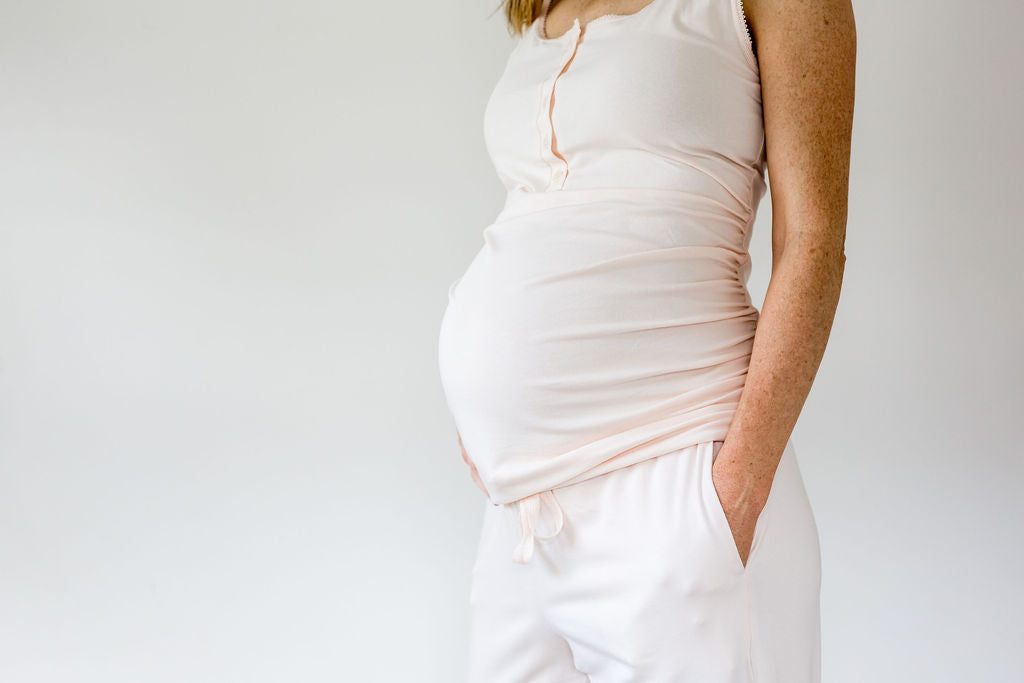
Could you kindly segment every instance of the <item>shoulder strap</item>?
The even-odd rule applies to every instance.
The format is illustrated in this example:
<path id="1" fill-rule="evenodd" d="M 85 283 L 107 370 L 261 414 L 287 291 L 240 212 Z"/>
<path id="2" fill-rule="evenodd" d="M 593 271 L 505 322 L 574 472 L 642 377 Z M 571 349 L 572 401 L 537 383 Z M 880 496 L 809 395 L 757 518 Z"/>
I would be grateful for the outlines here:
<path id="1" fill-rule="evenodd" d="M 539 18 L 539 30 L 541 37 L 545 38 L 547 37 L 546 28 L 546 19 L 550 4 L 550 0 L 544 0 Z"/>

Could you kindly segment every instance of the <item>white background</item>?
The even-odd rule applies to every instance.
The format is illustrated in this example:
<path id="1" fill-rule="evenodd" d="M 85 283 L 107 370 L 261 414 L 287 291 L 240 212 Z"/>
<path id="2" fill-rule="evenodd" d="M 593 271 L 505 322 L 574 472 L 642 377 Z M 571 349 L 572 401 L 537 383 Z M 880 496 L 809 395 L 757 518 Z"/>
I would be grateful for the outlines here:
<path id="1" fill-rule="evenodd" d="M 482 144 L 482 109 L 512 45 L 496 2 L 345 3 L 214 0 L 170 2 L 3 0 L 0 17 L 0 680 L 15 683 L 56 682 L 401 681 L 452 683 L 464 679 L 468 588 L 483 501 L 462 463 L 436 369 L 436 339 L 449 285 L 469 263 L 504 196 Z M 1024 624 L 1021 421 L 1024 334 L 1021 263 L 1023 11 L 1019 2 L 865 2 L 857 2 L 858 74 L 845 284 L 830 346 L 793 438 L 822 536 L 824 680 L 830 683 L 1019 681 Z M 759 308 L 770 271 L 770 202 L 766 196 L 755 230 L 751 292 Z"/>

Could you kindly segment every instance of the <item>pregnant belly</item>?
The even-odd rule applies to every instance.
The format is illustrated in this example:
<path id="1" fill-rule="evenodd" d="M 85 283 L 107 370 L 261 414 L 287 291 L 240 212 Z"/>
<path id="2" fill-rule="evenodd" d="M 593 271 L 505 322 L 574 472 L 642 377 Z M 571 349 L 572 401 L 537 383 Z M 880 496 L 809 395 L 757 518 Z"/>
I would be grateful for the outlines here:
<path id="1" fill-rule="evenodd" d="M 677 221 L 670 232 L 632 222 L 616 226 L 583 220 L 544 220 L 537 216 L 491 225 L 484 233 L 486 243 L 451 289 L 439 336 L 439 368 L 447 402 L 470 454 L 486 483 L 502 466 L 553 458 L 608 437 L 692 411 L 735 402 L 744 383 L 758 314 L 738 273 L 746 255 L 720 244 L 680 244 Z"/>

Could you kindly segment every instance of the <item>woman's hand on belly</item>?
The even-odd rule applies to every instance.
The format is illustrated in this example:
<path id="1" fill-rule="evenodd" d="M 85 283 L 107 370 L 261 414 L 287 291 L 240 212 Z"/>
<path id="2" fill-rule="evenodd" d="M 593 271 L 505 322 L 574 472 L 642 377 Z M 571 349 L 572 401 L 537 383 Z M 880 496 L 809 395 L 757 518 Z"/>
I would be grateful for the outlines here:
<path id="1" fill-rule="evenodd" d="M 475 465 L 469 457 L 463 444 L 461 438 L 461 436 L 457 429 L 457 435 L 463 459 L 470 469 L 472 478 L 476 484 L 485 494 L 489 499 L 490 497 L 480 477 L 477 469 Z"/>

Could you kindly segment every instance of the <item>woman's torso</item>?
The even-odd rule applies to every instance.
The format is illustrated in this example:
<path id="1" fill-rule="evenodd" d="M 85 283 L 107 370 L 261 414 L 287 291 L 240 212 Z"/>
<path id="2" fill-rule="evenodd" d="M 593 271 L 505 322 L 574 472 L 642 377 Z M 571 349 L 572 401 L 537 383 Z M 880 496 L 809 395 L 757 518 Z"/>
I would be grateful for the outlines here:
<path id="1" fill-rule="evenodd" d="M 760 80 L 738 0 L 655 0 L 633 14 L 599 16 L 552 38 L 544 38 L 539 19 L 517 41 L 484 109 L 484 134 L 488 152 L 507 194 L 504 208 L 483 233 L 485 243 L 462 276 L 452 284 L 439 338 L 439 366 L 446 397 L 464 444 L 494 502 L 502 503 L 601 474 L 699 441 L 723 440 L 743 386 L 758 315 L 747 293 L 749 230 L 766 187 Z"/>

